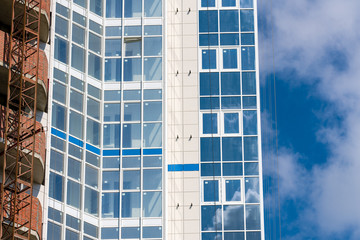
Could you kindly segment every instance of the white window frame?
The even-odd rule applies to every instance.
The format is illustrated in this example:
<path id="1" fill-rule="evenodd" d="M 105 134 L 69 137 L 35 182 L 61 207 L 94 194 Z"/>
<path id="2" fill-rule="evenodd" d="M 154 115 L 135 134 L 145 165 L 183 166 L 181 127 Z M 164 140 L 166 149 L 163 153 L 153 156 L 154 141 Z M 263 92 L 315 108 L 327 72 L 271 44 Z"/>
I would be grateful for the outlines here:
<path id="1" fill-rule="evenodd" d="M 221 115 L 222 113 L 218 111 L 212 111 L 214 112 L 208 111 L 203 111 L 205 112 L 200 112 L 200 135 L 203 136 L 214 136 L 219 137 L 221 135 L 222 131 L 221 129 L 222 129 Z M 204 128 L 203 121 L 203 115 L 205 114 L 217 114 L 216 118 L 217 120 L 217 132 L 215 133 L 203 133 Z"/>
<path id="2" fill-rule="evenodd" d="M 198 61 L 198 70 L 199 68 L 201 72 L 218 72 L 219 70 L 219 48 L 215 48 L 213 47 L 211 48 L 203 48 L 199 49 L 199 57 L 200 61 Z M 203 69 L 202 64 L 203 51 L 207 51 L 210 50 L 215 50 L 216 52 L 216 68 L 214 69 Z"/>
<path id="3" fill-rule="evenodd" d="M 221 181 L 221 177 L 217 177 L 215 178 L 209 178 L 201 179 L 201 202 L 206 204 L 209 205 L 214 204 L 218 204 L 222 202 L 222 196 L 223 188 L 222 190 L 223 185 Z M 204 185 L 206 181 L 217 181 L 218 183 L 218 201 L 205 201 L 205 190 Z"/>
<path id="4" fill-rule="evenodd" d="M 222 135 L 227 136 L 242 136 L 243 134 L 242 129 L 243 131 L 242 124 L 242 111 L 225 111 L 221 112 L 221 124 L 218 124 L 222 126 L 221 129 L 221 131 Z M 237 133 L 225 133 L 225 117 L 224 115 L 229 113 L 233 113 L 238 114 L 239 126 L 239 132 Z"/>
<path id="5" fill-rule="evenodd" d="M 220 52 L 219 56 L 220 62 L 219 60 L 221 66 L 219 66 L 220 70 L 220 71 L 225 72 L 229 72 L 233 71 L 237 72 L 240 71 L 240 55 L 239 48 L 235 47 L 221 47 L 219 52 Z M 233 50 L 236 49 L 237 51 L 237 67 L 235 68 L 224 68 L 224 64 L 223 57 L 224 50 Z"/>

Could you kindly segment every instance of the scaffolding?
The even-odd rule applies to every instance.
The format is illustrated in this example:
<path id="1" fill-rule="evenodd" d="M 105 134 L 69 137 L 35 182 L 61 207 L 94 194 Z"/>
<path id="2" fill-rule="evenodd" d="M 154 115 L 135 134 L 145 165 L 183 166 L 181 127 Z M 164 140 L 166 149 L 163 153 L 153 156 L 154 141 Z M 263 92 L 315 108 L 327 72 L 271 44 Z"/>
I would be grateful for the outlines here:
<path id="1" fill-rule="evenodd" d="M 12 0 L 12 16 L 10 38 L 7 51 L 9 59 L 8 64 L 9 71 L 8 75 L 7 98 L 4 139 L 5 143 L 4 151 L 2 154 L 4 158 L 3 162 L 1 192 L 1 239 L 30 239 L 32 230 L 33 188 L 33 179 L 36 136 L 41 130 L 36 124 L 37 91 L 38 85 L 39 47 L 40 24 L 41 10 L 41 0 Z"/>

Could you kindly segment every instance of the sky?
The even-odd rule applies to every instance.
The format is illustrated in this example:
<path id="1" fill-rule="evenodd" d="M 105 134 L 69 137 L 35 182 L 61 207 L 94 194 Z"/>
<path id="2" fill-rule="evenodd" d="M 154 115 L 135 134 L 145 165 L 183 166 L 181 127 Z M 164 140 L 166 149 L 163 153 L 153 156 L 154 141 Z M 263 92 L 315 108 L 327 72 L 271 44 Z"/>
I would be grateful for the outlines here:
<path id="1" fill-rule="evenodd" d="M 281 223 L 281 239 L 288 240 L 308 239 L 347 240 L 360 240 L 360 32 L 358 28 L 360 21 L 360 1 L 356 0 L 258 0 L 259 18 L 259 54 L 262 102 L 263 154 L 265 209 L 265 223 L 266 239 L 280 239 L 279 206 Z M 276 114 L 275 116 L 274 79 L 276 87 Z M 279 147 L 276 148 L 276 135 Z"/>

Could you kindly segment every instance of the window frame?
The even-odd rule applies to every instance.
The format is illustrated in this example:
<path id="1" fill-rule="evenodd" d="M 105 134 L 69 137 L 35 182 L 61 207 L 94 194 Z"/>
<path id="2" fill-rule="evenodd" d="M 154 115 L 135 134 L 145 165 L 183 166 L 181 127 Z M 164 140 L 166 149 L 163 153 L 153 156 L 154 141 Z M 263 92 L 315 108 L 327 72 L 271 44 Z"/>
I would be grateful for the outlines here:
<path id="1" fill-rule="evenodd" d="M 222 113 L 218 110 L 218 109 L 214 111 L 210 111 L 208 110 L 199 112 L 200 118 L 200 135 L 204 137 L 214 136 L 219 137 L 221 136 L 222 131 L 221 116 Z M 216 114 L 217 124 L 217 132 L 215 133 L 204 133 L 203 116 L 205 114 Z"/>
<path id="2" fill-rule="evenodd" d="M 221 127 L 222 125 L 221 131 L 222 129 L 221 134 L 224 136 L 234 136 L 238 137 L 239 136 L 243 136 L 242 120 L 243 114 L 242 115 L 242 110 L 235 111 L 229 110 L 225 111 L 221 111 Z M 225 133 L 225 114 L 229 114 L 227 113 L 233 113 L 238 114 L 239 128 L 239 132 L 237 133 Z"/>
<path id="3" fill-rule="evenodd" d="M 201 178 L 201 203 L 205 204 L 206 205 L 217 205 L 221 203 L 222 201 L 222 191 L 223 185 L 221 179 L 221 177 L 213 177 L 211 178 L 207 177 L 205 178 Z M 205 201 L 205 189 L 204 185 L 206 181 L 217 181 L 218 183 L 218 201 Z"/>

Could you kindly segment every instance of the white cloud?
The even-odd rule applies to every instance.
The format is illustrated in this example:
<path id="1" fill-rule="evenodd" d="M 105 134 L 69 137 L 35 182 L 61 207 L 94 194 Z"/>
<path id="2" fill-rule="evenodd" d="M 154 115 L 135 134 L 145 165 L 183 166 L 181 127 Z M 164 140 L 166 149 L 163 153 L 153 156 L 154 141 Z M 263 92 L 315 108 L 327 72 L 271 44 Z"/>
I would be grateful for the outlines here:
<path id="1" fill-rule="evenodd" d="M 279 170 L 281 183 L 280 187 L 283 201 L 293 200 L 307 201 L 307 207 L 299 216 L 296 223 L 300 233 L 287 237 L 290 239 L 360 239 L 360 171 L 360 40 L 360 32 L 358 28 L 360 20 L 360 1 L 352 0 L 299 0 L 295 1 L 279 0 L 273 0 L 275 68 L 280 77 L 285 79 L 286 73 L 293 72 L 292 78 L 286 79 L 291 85 L 298 86 L 305 84 L 312 86 L 314 90 L 310 94 L 314 94 L 334 106 L 318 116 L 330 122 L 338 123 L 338 116 L 341 120 L 340 124 L 329 124 L 318 130 L 317 134 L 318 140 L 328 145 L 330 152 L 326 163 L 307 170 L 303 168 L 299 159 L 302 153 L 293 153 L 291 149 L 282 148 L 279 152 Z M 260 36 L 260 63 L 263 76 L 272 72 L 272 44 L 269 32 Z M 271 20 L 270 7 L 269 2 L 258 1 L 262 16 L 268 25 Z"/>

